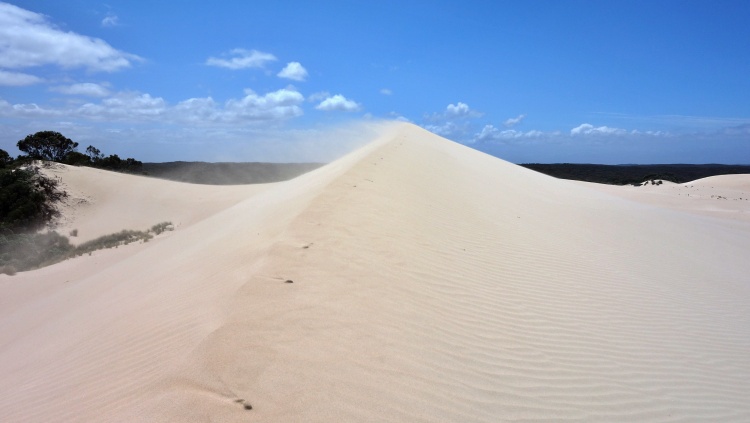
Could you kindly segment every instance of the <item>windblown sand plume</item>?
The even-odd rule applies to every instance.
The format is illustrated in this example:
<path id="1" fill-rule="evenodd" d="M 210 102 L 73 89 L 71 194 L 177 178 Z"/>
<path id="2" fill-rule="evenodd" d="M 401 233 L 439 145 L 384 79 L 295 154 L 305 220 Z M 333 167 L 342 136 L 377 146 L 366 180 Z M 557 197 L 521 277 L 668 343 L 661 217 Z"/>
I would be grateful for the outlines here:
<path id="1" fill-rule="evenodd" d="M 748 422 L 750 413 L 750 220 L 691 213 L 686 206 L 661 206 L 658 200 L 635 201 L 582 184 L 547 177 L 451 142 L 408 124 L 387 124 L 378 139 L 342 159 L 290 181 L 250 187 L 204 187 L 118 175 L 89 179 L 104 173 L 89 169 L 61 169 L 62 181 L 88 203 L 67 212 L 66 225 L 91 235 L 122 229 L 118 221 L 143 227 L 166 219 L 177 223 L 177 230 L 146 243 L 99 252 L 35 271 L 0 278 L 0 418 L 4 422 L 95 421 L 216 422 L 353 422 L 644 421 Z M 747 176 L 732 176 L 722 187 L 739 192 L 749 185 Z M 737 213 L 750 213 L 750 202 L 737 200 L 733 206 Z"/>

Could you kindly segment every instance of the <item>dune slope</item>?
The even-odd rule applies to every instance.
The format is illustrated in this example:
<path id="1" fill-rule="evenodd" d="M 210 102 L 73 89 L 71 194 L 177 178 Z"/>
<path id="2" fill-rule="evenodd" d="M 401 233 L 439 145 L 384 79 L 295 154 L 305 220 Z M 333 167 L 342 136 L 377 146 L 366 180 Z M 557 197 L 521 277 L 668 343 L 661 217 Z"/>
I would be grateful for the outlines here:
<path id="1" fill-rule="evenodd" d="M 24 299 L 0 310 L 0 413 L 6 421 L 365 421 L 750 421 L 750 300 L 750 225 L 745 221 L 707 217 L 637 203 L 529 171 L 440 138 L 411 125 L 391 125 L 373 143 L 340 160 L 301 177 L 248 195 L 247 199 L 132 251 L 112 252 L 106 266 L 93 266 L 93 258 L 83 257 L 42 270 L 0 279 L 0 288 Z"/>

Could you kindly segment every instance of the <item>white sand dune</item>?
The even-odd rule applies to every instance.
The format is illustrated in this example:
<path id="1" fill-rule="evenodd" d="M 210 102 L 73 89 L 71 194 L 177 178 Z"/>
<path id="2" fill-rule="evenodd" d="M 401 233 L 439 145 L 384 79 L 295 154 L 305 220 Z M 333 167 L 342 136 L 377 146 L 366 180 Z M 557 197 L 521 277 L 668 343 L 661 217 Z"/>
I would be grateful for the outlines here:
<path id="1" fill-rule="evenodd" d="M 721 175 L 702 179 L 682 184 L 665 182 L 661 185 L 645 185 L 641 187 L 594 184 L 579 182 L 574 183 L 634 201 L 693 214 L 697 214 L 727 219 L 750 221 L 750 175 Z"/>
<path id="2" fill-rule="evenodd" d="M 750 422 L 750 221 L 702 215 L 659 205 L 659 196 L 642 202 L 538 174 L 443 139 L 409 124 L 388 124 L 372 143 L 340 160 L 290 181 L 258 187 L 201 187 L 98 172 L 90 169 L 67 169 L 59 175 L 85 197 L 83 181 L 97 176 L 100 191 L 117 195 L 97 198 L 96 207 L 69 222 L 94 233 L 111 225 L 114 232 L 124 224 L 145 227 L 162 220 L 186 222 L 176 230 L 146 243 L 98 253 L 0 280 L 0 420 L 12 422 L 82 421 L 155 422 L 255 421 L 316 422 L 450 421 L 457 422 L 539 421 Z M 724 188 L 741 189 L 748 180 L 736 175 Z"/>

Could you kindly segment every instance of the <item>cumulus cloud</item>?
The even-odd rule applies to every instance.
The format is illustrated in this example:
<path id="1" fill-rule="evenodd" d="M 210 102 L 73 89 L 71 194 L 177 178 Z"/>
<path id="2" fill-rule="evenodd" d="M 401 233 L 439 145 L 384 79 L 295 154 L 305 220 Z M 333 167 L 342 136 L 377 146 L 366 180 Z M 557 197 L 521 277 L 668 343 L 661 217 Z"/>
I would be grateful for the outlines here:
<path id="1" fill-rule="evenodd" d="M 111 97 L 102 100 L 101 103 L 88 103 L 78 108 L 77 114 L 81 116 L 96 120 L 127 120 L 131 121 L 146 120 L 152 120 L 156 118 L 161 118 L 167 111 L 167 103 L 162 97 L 154 97 L 147 93 L 129 92 L 120 92 Z"/>
<path id="2" fill-rule="evenodd" d="M 104 97 L 110 94 L 110 92 L 104 85 L 93 83 L 77 83 L 72 85 L 58 86 L 50 88 L 53 91 L 69 95 L 77 95 L 95 97 Z"/>
<path id="3" fill-rule="evenodd" d="M 289 79 L 297 81 L 303 81 L 307 78 L 308 74 L 307 70 L 298 62 L 289 62 L 277 75 L 278 77 L 283 78 Z"/>
<path id="4" fill-rule="evenodd" d="M 261 96 L 249 89 L 245 91 L 245 97 L 238 100 L 229 100 L 226 105 L 223 115 L 223 120 L 235 121 L 240 120 L 275 120 L 291 118 L 302 115 L 303 111 L 299 106 L 304 100 L 303 95 L 291 88 L 284 88 Z"/>
<path id="5" fill-rule="evenodd" d="M 605 126 L 594 127 L 592 124 L 584 123 L 575 128 L 571 129 L 570 134 L 574 136 L 579 135 L 623 135 L 627 133 L 627 131 L 623 129 L 617 128 L 613 128 Z"/>
<path id="6" fill-rule="evenodd" d="M 392 90 L 387 88 L 383 88 L 378 91 L 383 95 L 385 95 L 389 96 L 393 94 Z"/>
<path id="7" fill-rule="evenodd" d="M 263 68 L 267 63 L 278 60 L 275 56 L 269 53 L 266 53 L 255 50 L 233 49 L 222 58 L 211 57 L 206 60 L 206 65 L 221 67 L 233 70 L 236 70 L 250 68 Z"/>
<path id="8" fill-rule="evenodd" d="M 446 114 L 450 116 L 461 116 L 469 114 L 470 109 L 468 105 L 459 101 L 456 105 L 450 103 L 446 108 Z"/>
<path id="9" fill-rule="evenodd" d="M 325 99 L 316 106 L 316 110 L 329 111 L 342 111 L 349 112 L 356 111 L 360 110 L 361 106 L 354 101 L 345 98 L 343 95 L 339 94 L 332 96 Z"/>
<path id="10" fill-rule="evenodd" d="M 161 124 L 188 124 L 199 125 L 225 124 L 269 123 L 299 116 L 303 114 L 300 104 L 304 102 L 304 96 L 292 88 L 286 88 L 261 95 L 246 89 L 243 97 L 229 100 L 221 106 L 211 98 L 191 98 L 172 105 L 162 98 L 146 93 L 128 91 L 115 93 L 96 102 L 89 102 L 82 105 L 70 104 L 62 107 L 45 107 L 34 103 L 24 104 L 12 104 L 0 98 L 0 118 L 28 118 L 51 117 L 98 122 L 126 122 L 140 124 L 157 122 Z"/>
<path id="11" fill-rule="evenodd" d="M 26 86 L 35 84 L 43 82 L 43 79 L 36 76 L 24 73 L 4 71 L 5 70 L 0 69 L 0 86 Z"/>
<path id="12" fill-rule="evenodd" d="M 514 126 L 520 123 L 527 116 L 524 114 L 520 114 L 520 115 L 514 118 L 509 118 L 504 122 L 504 126 L 509 127 L 509 128 Z"/>
<path id="13" fill-rule="evenodd" d="M 443 112 L 428 114 L 423 115 L 425 123 L 422 127 L 438 135 L 457 141 L 468 141 L 473 131 L 472 126 L 471 119 L 481 117 L 482 113 L 472 109 L 468 104 L 461 102 L 454 104 L 449 104 Z"/>
<path id="14" fill-rule="evenodd" d="M 219 120 L 221 112 L 217 103 L 210 97 L 205 98 L 191 98 L 180 102 L 173 108 L 174 115 L 177 119 L 187 123 L 200 124 L 211 123 Z"/>
<path id="15" fill-rule="evenodd" d="M 84 68 L 90 71 L 116 71 L 131 66 L 131 62 L 141 60 L 138 56 L 117 50 L 103 40 L 61 30 L 48 21 L 45 16 L 7 3 L 0 3 L 0 45 L 0 69 L 21 69 L 38 66 L 53 65 L 65 68 Z"/>
<path id="16" fill-rule="evenodd" d="M 457 104 L 449 104 L 443 113 L 434 113 L 430 115 L 426 115 L 425 117 L 428 121 L 437 122 L 442 122 L 453 119 L 467 119 L 480 117 L 484 114 L 470 108 L 468 104 L 461 102 L 457 102 Z"/>
<path id="17" fill-rule="evenodd" d="M 475 135 L 474 141 L 489 141 L 506 140 L 524 138 L 539 138 L 544 136 L 555 135 L 554 133 L 550 134 L 538 130 L 520 131 L 511 129 L 501 130 L 491 125 L 485 125 L 481 131 Z"/>

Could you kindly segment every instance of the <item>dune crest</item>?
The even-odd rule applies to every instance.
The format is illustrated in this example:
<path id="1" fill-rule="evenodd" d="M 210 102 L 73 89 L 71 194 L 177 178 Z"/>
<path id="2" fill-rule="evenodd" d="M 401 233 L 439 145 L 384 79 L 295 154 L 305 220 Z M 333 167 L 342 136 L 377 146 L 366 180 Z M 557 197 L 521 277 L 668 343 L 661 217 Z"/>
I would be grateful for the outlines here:
<path id="1" fill-rule="evenodd" d="M 0 413 L 6 421 L 301 421 L 592 421 L 749 421 L 750 380 L 750 260 L 750 222 L 706 217 L 632 202 L 580 185 L 547 177 L 451 142 L 409 124 L 385 125 L 378 139 L 342 159 L 293 180 L 248 191 L 242 201 L 227 193 L 226 206 L 184 218 L 191 221 L 170 235 L 126 251 L 104 252 L 13 277 L 0 276 L 0 292 L 8 293 L 0 308 Z"/>

